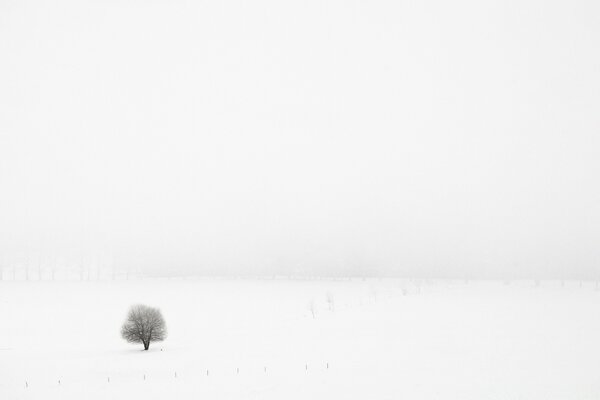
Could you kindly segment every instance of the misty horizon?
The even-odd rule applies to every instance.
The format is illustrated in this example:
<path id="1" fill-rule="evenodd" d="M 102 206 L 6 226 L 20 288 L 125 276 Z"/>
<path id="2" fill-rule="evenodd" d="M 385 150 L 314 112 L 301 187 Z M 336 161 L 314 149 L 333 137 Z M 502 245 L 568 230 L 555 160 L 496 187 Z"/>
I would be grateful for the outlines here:
<path id="1" fill-rule="evenodd" d="M 600 274 L 600 200 L 599 171 L 600 37 L 598 4 L 530 1 L 516 5 L 509 2 L 306 2 L 285 5 L 275 1 L 246 2 L 128 1 L 123 2 L 67 1 L 52 4 L 38 1 L 0 3 L 0 44 L 0 264 L 6 276 L 26 268 L 142 271 L 155 275 L 228 275 L 395 276 L 596 279 Z"/>

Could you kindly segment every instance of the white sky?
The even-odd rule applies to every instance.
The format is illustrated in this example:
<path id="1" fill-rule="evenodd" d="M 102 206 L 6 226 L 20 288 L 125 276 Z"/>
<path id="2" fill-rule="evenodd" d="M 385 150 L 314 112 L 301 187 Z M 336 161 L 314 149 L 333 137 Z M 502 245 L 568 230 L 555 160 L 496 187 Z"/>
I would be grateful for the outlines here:
<path id="1" fill-rule="evenodd" d="M 375 270 L 423 269 L 443 275 L 465 270 L 493 272 L 539 271 L 564 274 L 600 271 L 600 3 L 593 1 L 323 1 L 191 1 L 169 0 L 48 1 L 0 0 L 0 250 L 9 261 L 25 252 L 119 252 L 125 259 L 167 267 L 215 265 L 224 268 L 250 268 L 262 265 L 298 266 L 316 269 L 356 264 Z"/>

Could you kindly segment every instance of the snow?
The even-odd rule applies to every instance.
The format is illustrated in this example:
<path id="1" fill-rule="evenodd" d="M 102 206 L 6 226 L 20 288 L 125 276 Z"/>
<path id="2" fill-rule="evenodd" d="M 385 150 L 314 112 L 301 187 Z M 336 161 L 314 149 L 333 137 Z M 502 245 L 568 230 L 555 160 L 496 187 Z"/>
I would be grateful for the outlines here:
<path id="1" fill-rule="evenodd" d="M 238 399 L 596 399 L 600 397 L 600 321 L 599 294 L 593 283 L 544 282 L 538 287 L 532 281 L 502 282 L 413 281 L 388 279 L 376 280 L 254 280 L 199 279 L 104 282 L 0 282 L 0 399 L 196 399 L 203 398 Z M 137 302 L 161 308 L 170 334 L 165 342 L 152 344 L 148 353 L 138 346 L 125 343 L 118 334 L 129 305 Z M 310 311 L 311 301 L 317 308 L 314 319 Z M 333 310 L 327 300 L 331 294 Z"/>

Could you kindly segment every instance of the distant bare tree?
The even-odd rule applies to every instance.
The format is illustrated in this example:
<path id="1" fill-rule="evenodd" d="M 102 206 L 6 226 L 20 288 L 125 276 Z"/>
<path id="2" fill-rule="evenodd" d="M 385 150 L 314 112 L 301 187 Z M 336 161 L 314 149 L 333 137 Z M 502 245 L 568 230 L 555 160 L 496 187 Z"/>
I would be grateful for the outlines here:
<path id="1" fill-rule="evenodd" d="M 167 335 L 166 325 L 162 315 L 159 309 L 150 307 L 143 305 L 135 305 L 130 308 L 127 318 L 122 327 L 121 332 L 122 337 L 127 341 L 131 343 L 142 343 L 144 346 L 144 350 L 148 350 L 152 341 L 161 341 L 165 339 Z"/>
<path id="2" fill-rule="evenodd" d="M 313 318 L 314 319 L 316 315 L 316 305 L 314 299 L 310 299 L 312 300 L 308 303 L 308 308 L 311 313 L 311 314 Z"/>
<path id="3" fill-rule="evenodd" d="M 38 257 L 37 264 L 37 277 L 40 282 L 42 279 L 42 257 L 41 253 Z"/>
<path id="4" fill-rule="evenodd" d="M 332 293 L 331 292 L 327 292 L 326 296 L 326 300 L 330 311 L 334 311 L 334 297 Z"/>
<path id="5" fill-rule="evenodd" d="M 377 299 L 377 290 L 374 285 L 371 285 L 369 289 L 369 295 L 372 299 L 376 301 Z"/>

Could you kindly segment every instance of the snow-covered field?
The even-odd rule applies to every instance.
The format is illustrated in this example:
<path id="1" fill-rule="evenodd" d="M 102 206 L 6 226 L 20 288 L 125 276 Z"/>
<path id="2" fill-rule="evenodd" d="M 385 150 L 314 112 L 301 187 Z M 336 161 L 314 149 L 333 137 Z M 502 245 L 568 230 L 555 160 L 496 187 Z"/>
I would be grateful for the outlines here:
<path id="1" fill-rule="evenodd" d="M 155 280 L 112 282 L 0 282 L 0 399 L 311 399 L 600 399 L 600 294 L 593 283 L 544 282 L 538 287 L 531 282 L 460 282 L 437 281 L 418 283 L 400 280 L 305 281 L 200 279 L 196 280 Z M 119 331 L 129 305 L 143 303 L 161 308 L 170 333 L 166 342 L 152 344 L 149 352 L 121 340 Z M 309 308 L 312 301 L 315 311 L 314 319 Z"/>

